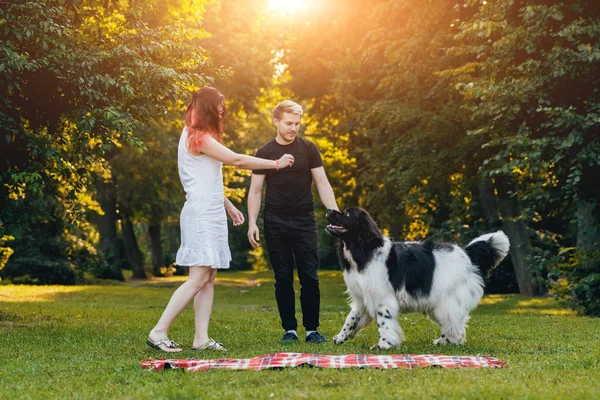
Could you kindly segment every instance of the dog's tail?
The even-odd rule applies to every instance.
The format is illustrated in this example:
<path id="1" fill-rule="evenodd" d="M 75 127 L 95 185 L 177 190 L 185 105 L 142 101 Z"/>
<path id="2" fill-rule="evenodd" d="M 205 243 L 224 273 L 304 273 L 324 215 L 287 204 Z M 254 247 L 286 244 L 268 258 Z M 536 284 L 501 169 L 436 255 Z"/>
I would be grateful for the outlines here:
<path id="1" fill-rule="evenodd" d="M 504 232 L 500 230 L 496 232 L 482 235 L 476 238 L 469 243 L 465 249 L 466 252 L 473 264 L 477 265 L 479 268 L 484 279 L 493 268 L 494 268 L 505 258 L 509 251 L 510 241 Z"/>

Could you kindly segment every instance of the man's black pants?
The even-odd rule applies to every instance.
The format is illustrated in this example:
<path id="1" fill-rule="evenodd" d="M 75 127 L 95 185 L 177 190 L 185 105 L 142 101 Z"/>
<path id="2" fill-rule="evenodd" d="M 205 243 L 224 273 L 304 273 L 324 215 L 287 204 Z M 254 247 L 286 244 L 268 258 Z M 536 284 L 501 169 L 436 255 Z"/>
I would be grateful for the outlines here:
<path id="1" fill-rule="evenodd" d="M 294 216 L 284 217 L 265 213 L 264 220 L 264 233 L 271 265 L 273 269 L 275 278 L 275 293 L 283 329 L 287 331 L 297 329 L 297 321 L 295 315 L 295 294 L 293 286 L 294 272 L 294 258 L 296 263 L 301 289 L 300 301 L 303 315 L 303 325 L 307 331 L 316 331 L 319 325 L 320 295 L 317 270 L 318 266 L 318 239 L 316 221 L 312 213 L 304 216 Z"/>

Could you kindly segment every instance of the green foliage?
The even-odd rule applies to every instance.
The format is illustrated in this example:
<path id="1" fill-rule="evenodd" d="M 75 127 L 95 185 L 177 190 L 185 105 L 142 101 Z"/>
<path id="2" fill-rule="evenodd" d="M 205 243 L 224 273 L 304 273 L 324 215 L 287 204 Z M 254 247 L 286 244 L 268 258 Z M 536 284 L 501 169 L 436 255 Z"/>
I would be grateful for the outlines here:
<path id="1" fill-rule="evenodd" d="M 599 106 L 600 94 L 597 89 L 600 69 L 600 20 L 596 9 L 586 2 L 575 1 L 545 5 L 532 1 L 519 4 L 512 2 L 493 2 L 479 7 L 472 19 L 462 24 L 453 53 L 470 56 L 472 61 L 451 72 L 456 78 L 456 87 L 466 99 L 465 107 L 472 112 L 475 128 L 470 132 L 475 135 L 489 135 L 491 140 L 483 145 L 498 149 L 483 164 L 491 174 L 519 175 L 534 176 L 538 183 L 529 184 L 535 188 L 529 197 L 534 201 L 546 201 L 544 187 L 561 185 L 561 196 L 569 201 L 577 197 L 590 198 L 598 195 L 589 191 L 595 173 L 600 165 L 598 137 L 595 132 L 600 121 Z"/>
<path id="2" fill-rule="evenodd" d="M 264 112 L 257 100 L 263 90 L 269 90 L 273 85 L 273 50 L 279 48 L 280 31 L 272 25 L 275 18 L 266 11 L 263 0 L 222 0 L 213 2 L 207 7 L 203 27 L 210 35 L 201 41 L 202 46 L 212 54 L 215 65 L 226 66 L 228 74 L 215 78 L 215 86 L 226 96 L 228 103 L 229 128 L 228 133 L 232 134 L 231 140 L 239 139 L 238 130 L 239 124 L 246 123 L 246 127 L 258 128 L 254 115 Z M 243 119 L 235 113 L 241 110 L 246 112 Z M 252 140 L 251 136 L 241 140 Z M 252 132 L 252 136 L 256 136 L 257 132 Z"/>
<path id="3" fill-rule="evenodd" d="M 558 216 L 568 224 L 572 220 L 573 210 L 580 201 L 597 202 L 600 193 L 597 188 L 596 177 L 600 167 L 600 142 L 597 132 L 600 121 L 600 93 L 597 88 L 600 74 L 600 13 L 590 2 L 577 1 L 543 4 L 537 1 L 484 3 L 469 1 L 464 4 L 474 8 L 473 16 L 460 23 L 455 45 L 449 49 L 451 54 L 467 58 L 461 67 L 448 70 L 441 75 L 451 78 L 464 100 L 463 108 L 470 112 L 472 122 L 469 133 L 479 141 L 486 155 L 479 169 L 491 176 L 510 176 L 516 184 L 516 188 L 523 210 L 522 218 L 532 227 L 546 229 L 562 237 L 562 247 L 580 242 L 581 231 L 571 232 L 552 220 Z M 575 257 L 566 262 L 556 255 L 556 247 L 535 250 L 533 268 L 539 270 L 554 270 L 554 274 L 561 277 L 561 290 L 554 290 L 560 296 L 565 296 L 565 301 L 582 306 L 586 301 L 591 309 L 597 307 L 579 283 L 597 280 L 592 271 L 577 265 L 582 259 Z M 600 225 L 596 218 L 590 225 Z M 575 269 L 570 273 L 566 265 Z"/>
<path id="4" fill-rule="evenodd" d="M 148 221 L 154 218 L 160 219 L 179 214 L 184 194 L 177 173 L 177 149 L 182 126 L 182 120 L 174 120 L 168 124 L 165 119 L 156 121 L 150 121 L 144 126 L 135 131 L 136 135 L 144 144 L 145 149 L 141 151 L 134 148 L 122 148 L 111 160 L 112 172 L 116 181 L 118 202 L 120 206 L 133 210 L 139 219 Z"/>
<path id="5" fill-rule="evenodd" d="M 187 96 L 189 89 L 207 84 L 218 71 L 213 67 L 208 53 L 192 41 L 205 36 L 198 22 L 203 2 L 183 1 L 179 4 L 186 13 L 183 17 L 156 19 L 152 2 L 130 4 L 119 2 L 69 2 L 57 1 L 4 3 L 0 7 L 0 89 L 0 125 L 3 131 L 2 164 L 0 171 L 0 237 L 7 233 L 15 237 L 15 249 L 26 235 L 41 235 L 27 228 L 50 213 L 60 226 L 74 227 L 86 222 L 86 212 L 97 206 L 87 195 L 96 173 L 108 175 L 106 160 L 123 146 L 142 147 L 142 142 L 132 132 L 155 115 L 164 115 L 170 105 Z M 38 215 L 26 207 L 39 199 L 53 198 L 57 201 L 39 201 L 51 208 L 34 207 Z M 54 261 L 70 259 L 70 254 L 55 254 Z M 59 242 L 64 232 L 54 231 Z M 61 213 L 52 212 L 59 202 Z"/>
<path id="6" fill-rule="evenodd" d="M 449 23 L 457 14 L 451 2 L 439 2 L 428 4 L 410 1 L 399 2 L 383 1 L 365 11 L 360 8 L 361 1 L 340 2 L 342 23 L 333 22 L 325 16 L 315 17 L 303 31 L 304 37 L 290 53 L 290 63 L 293 76 L 298 80 L 297 85 L 310 78 L 314 69 L 298 60 L 317 58 L 322 66 L 328 69 L 331 80 L 322 83 L 315 91 L 323 94 L 316 100 L 319 104 L 316 118 L 334 118 L 339 122 L 332 132 L 324 132 L 335 144 L 348 151 L 348 156 L 356 161 L 343 171 L 352 175 L 355 181 L 346 205 L 364 205 L 395 237 L 408 235 L 410 222 L 416 216 L 406 214 L 412 203 L 410 193 L 421 193 L 415 200 L 428 204 L 431 200 L 445 205 L 450 189 L 449 175 L 462 171 L 472 145 L 460 135 L 464 125 L 458 112 L 458 97 L 444 80 L 434 74 L 453 62 L 453 57 L 446 56 L 440 50 L 449 45 L 451 28 Z M 319 46 L 326 46 L 327 51 L 321 51 Z M 317 34 L 314 24 L 321 29 Z M 353 26 L 352 32 L 348 32 L 348 26 Z"/>
<path id="7" fill-rule="evenodd" d="M 475 234 L 474 229 L 480 228 L 478 210 L 471 210 L 474 176 L 477 170 L 476 141 L 464 135 L 466 118 L 460 113 L 460 100 L 446 79 L 436 75 L 437 71 L 457 63 L 456 58 L 441 51 L 452 43 L 452 21 L 461 15 L 452 2 L 423 3 L 414 1 L 383 1 L 365 8 L 361 0 L 320 6 L 320 12 L 299 23 L 299 39 L 292 42 L 290 52 L 286 57 L 293 79 L 290 86 L 313 103 L 313 121 L 322 121 L 316 131 L 340 153 L 328 171 L 334 177 L 332 183 L 337 196 L 343 199 L 341 207 L 360 205 L 368 209 L 386 232 L 396 239 L 421 239 L 429 235 L 439 239 L 460 241 Z"/>
<path id="8" fill-rule="evenodd" d="M 62 236 L 50 236 L 40 243 L 33 243 L 32 239 L 19 241 L 15 247 L 15 253 L 8 261 L 5 266 L 0 272 L 2 279 L 8 279 L 14 283 L 27 284 L 39 284 L 43 285 L 52 284 L 75 284 L 77 280 L 77 276 L 75 270 L 75 265 L 65 258 L 59 256 L 69 244 L 62 241 Z"/>
<path id="9" fill-rule="evenodd" d="M 64 221 L 65 201 L 59 197 L 46 196 L 38 199 L 25 198 L 19 202 L 29 210 L 28 226 L 21 227 L 16 231 L 18 235 L 15 239 L 9 242 L 13 253 L 6 262 L 4 269 L 0 270 L 1 276 L 15 283 L 40 284 L 70 284 L 81 283 L 86 272 L 94 273 L 107 268 L 105 260 L 96 248 L 98 239 L 96 230 L 90 223 L 83 221 L 76 225 L 69 225 Z M 9 219 L 11 223 L 19 219 Z"/>
<path id="10" fill-rule="evenodd" d="M 580 239 L 584 233 L 575 223 L 581 217 L 577 203 L 598 204 L 599 194 L 596 181 L 600 166 L 600 143 L 597 133 L 600 122 L 600 13 L 590 1 L 541 2 L 536 0 L 488 2 L 478 0 L 423 2 L 412 0 L 367 2 L 363 0 L 315 2 L 292 15 L 265 12 L 263 1 L 226 1 L 178 0 L 140 4 L 55 1 L 0 5 L 0 125 L 4 128 L 0 176 L 0 237 L 11 234 L 16 240 L 1 245 L 15 248 L 28 235 L 46 235 L 49 231 L 35 230 L 48 214 L 56 226 L 50 234 L 63 237 L 65 228 L 84 224 L 87 211 L 97 208 L 88 191 L 93 173 L 115 178 L 122 212 L 128 208 L 137 225 L 155 217 L 175 224 L 183 199 L 174 169 L 181 110 L 189 89 L 212 81 L 226 94 L 228 118 L 225 141 L 234 151 L 253 154 L 258 146 L 275 136 L 270 117 L 272 106 L 288 97 L 300 102 L 305 107 L 304 134 L 318 144 L 340 206 L 364 205 L 394 239 L 432 237 L 461 243 L 491 228 L 477 184 L 480 176 L 515 182 L 506 197 L 517 200 L 522 213 L 513 217 L 524 223 L 533 245 L 530 264 L 535 272 L 550 271 L 564 289 L 555 292 L 586 309 L 596 277 L 582 256 L 556 256 L 559 248 L 580 247 L 572 254 L 588 254 Z M 249 255 L 245 228 L 231 227 L 231 245 L 236 269 L 266 264 L 259 251 Z M 247 215 L 244 197 L 249 184 L 248 173 L 227 167 L 224 171 L 228 197 Z M 320 234 L 322 266 L 336 267 L 332 238 Z M 510 286 L 510 272 L 506 265 L 493 278 Z M 320 232 L 324 225 L 322 204 L 315 202 Z M 86 229 L 84 247 L 95 245 L 93 232 Z M 599 228 L 600 220 L 593 213 L 589 225 Z M 75 259 L 63 252 L 62 260 Z"/>
<path id="11" fill-rule="evenodd" d="M 93 3 L 67 7 L 59 2 L 41 3 L 31 2 L 2 7 L 2 66 L 3 105 L 0 120 L 7 133 L 8 151 L 30 162 L 28 166 L 9 158 L 8 173 L 2 180 L 9 185 L 9 195 L 16 192 L 16 186 L 23 182 L 25 193 L 39 191 L 42 183 L 57 176 L 70 178 L 76 192 L 86 185 L 86 175 L 100 156 L 123 144 L 140 145 L 140 141 L 132 135 L 133 128 L 153 115 L 163 113 L 170 102 L 181 99 L 191 86 L 203 85 L 207 80 L 203 72 L 212 72 L 208 56 L 200 47 L 190 45 L 189 40 L 202 34 L 198 28 L 176 25 L 150 28 L 143 18 L 145 8 L 105 8 Z"/>
<path id="12" fill-rule="evenodd" d="M 4 236 L 0 238 L 0 270 L 2 270 L 6 264 L 6 263 L 10 257 L 14 252 L 15 251 L 11 248 L 6 246 L 6 243 L 10 241 L 14 240 L 14 237 L 8 235 L 4 235 Z"/>
<path id="13" fill-rule="evenodd" d="M 469 1 L 453 2 L 380 1 L 366 8 L 361 0 L 321 5 L 318 13 L 297 20 L 298 39 L 290 42 L 286 59 L 294 79 L 289 86 L 318 106 L 316 119 L 335 115 L 340 122 L 336 130 L 350 139 L 340 144 L 356 160 L 354 170 L 357 183 L 352 201 L 366 207 L 394 238 L 421 238 L 428 236 L 459 242 L 491 228 L 483 214 L 477 186 L 478 176 L 507 177 L 516 183 L 508 197 L 518 200 L 522 214 L 514 217 L 524 222 L 535 246 L 547 232 L 560 238 L 540 251 L 534 248 L 535 271 L 547 270 L 558 247 L 576 243 L 579 233 L 569 227 L 577 200 L 596 201 L 599 193 L 594 179 L 600 170 L 600 143 L 598 138 L 600 22 L 598 11 L 590 2 L 578 0 L 558 3 Z M 332 132 L 325 133 L 330 138 L 340 137 Z"/>
<path id="14" fill-rule="evenodd" d="M 550 273 L 550 287 L 551 291 L 558 300 L 574 309 L 581 314 L 600 318 L 600 251 L 597 249 L 585 253 L 576 248 L 563 248 L 553 257 L 548 256 L 553 262 L 553 268 Z"/>
<path id="15" fill-rule="evenodd" d="M 13 283 L 18 284 L 51 285 L 72 285 L 78 282 L 74 269 L 74 265 L 64 261 L 59 257 L 57 262 L 55 258 L 41 253 L 36 247 L 23 255 L 19 254 L 13 257 L 7 265 L 0 273 L 1 279 L 8 279 Z"/>

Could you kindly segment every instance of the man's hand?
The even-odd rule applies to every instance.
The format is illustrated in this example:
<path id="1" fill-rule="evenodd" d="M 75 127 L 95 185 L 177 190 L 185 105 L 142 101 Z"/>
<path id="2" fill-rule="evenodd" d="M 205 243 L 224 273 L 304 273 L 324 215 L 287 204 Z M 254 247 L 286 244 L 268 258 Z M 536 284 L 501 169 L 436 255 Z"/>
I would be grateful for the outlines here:
<path id="1" fill-rule="evenodd" d="M 255 250 L 259 245 L 260 237 L 259 230 L 258 226 L 254 224 L 249 227 L 248 232 L 248 238 L 250 243 Z"/>
<path id="2" fill-rule="evenodd" d="M 238 226 L 243 224 L 245 220 L 242 212 L 238 210 L 235 206 L 231 205 L 227 208 L 227 212 L 232 220 L 234 226 Z"/>

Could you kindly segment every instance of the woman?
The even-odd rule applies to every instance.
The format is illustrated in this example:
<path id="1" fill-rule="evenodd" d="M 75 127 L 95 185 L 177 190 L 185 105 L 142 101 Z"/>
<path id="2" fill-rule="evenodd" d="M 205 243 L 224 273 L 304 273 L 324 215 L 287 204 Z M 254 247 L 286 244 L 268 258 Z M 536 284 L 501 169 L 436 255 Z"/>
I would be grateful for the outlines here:
<path id="1" fill-rule="evenodd" d="M 174 293 L 157 324 L 150 332 L 147 344 L 155 349 L 167 352 L 181 352 L 180 346 L 168 338 L 168 330 L 173 321 L 192 299 L 194 300 L 195 326 L 195 333 L 192 350 L 226 350 L 222 344 L 208 337 L 208 327 L 214 295 L 214 281 L 218 269 L 230 267 L 231 255 L 228 244 L 226 211 L 236 227 L 244 222 L 244 216 L 224 195 L 222 168 L 223 163 L 246 169 L 278 169 L 292 166 L 294 162 L 293 156 L 286 154 L 276 161 L 257 158 L 235 153 L 222 144 L 223 120 L 225 113 L 224 97 L 215 88 L 205 87 L 193 93 L 191 101 L 185 114 L 185 125 L 180 139 L 178 151 L 178 167 L 180 179 L 186 193 L 186 201 L 180 214 L 181 245 L 176 257 L 176 265 L 189 266 L 189 278 Z"/>

